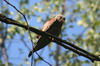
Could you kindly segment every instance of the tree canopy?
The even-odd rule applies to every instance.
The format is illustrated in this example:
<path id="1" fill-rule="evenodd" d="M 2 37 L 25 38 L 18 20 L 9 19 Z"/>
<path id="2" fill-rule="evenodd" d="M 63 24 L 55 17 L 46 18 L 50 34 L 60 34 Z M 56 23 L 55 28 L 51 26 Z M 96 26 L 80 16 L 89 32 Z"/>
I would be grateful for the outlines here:
<path id="1" fill-rule="evenodd" d="M 9 0 L 8 2 L 15 6 L 19 11 L 25 15 L 29 23 L 29 25 L 35 28 L 41 29 L 44 23 L 51 18 L 60 13 L 64 15 L 66 17 L 66 21 L 64 25 L 63 26 L 61 34 L 59 37 L 63 38 L 62 39 L 72 43 L 81 48 L 95 55 L 99 56 L 100 54 L 100 32 L 100 0 L 59 0 L 18 0 Z M 33 62 L 31 62 L 31 58 L 27 58 L 27 56 L 30 50 L 32 49 L 32 45 L 31 40 L 29 36 L 28 31 L 20 27 L 14 25 L 10 25 L 0 22 L 0 61 L 0 65 L 7 65 L 11 66 L 16 65 L 31 65 L 31 63 L 32 63 L 37 66 L 42 65 L 47 65 L 47 64 L 43 62 L 43 60 L 35 54 L 33 56 Z M 93 65 L 89 59 L 88 59 L 78 55 L 67 49 L 65 49 L 62 47 L 52 42 L 52 43 L 47 46 L 46 48 L 42 49 L 38 52 L 40 56 L 52 65 L 61 66 L 81 66 L 91 65 L 95 66 L 100 65 L 100 63 L 96 62 L 93 63 Z M 11 6 L 4 1 L 6 0 L 0 0 L 0 12 L 8 17 L 20 22 L 21 23 L 25 25 L 26 25 L 26 23 L 24 17 L 17 11 Z M 33 41 L 35 45 L 37 40 L 36 38 L 37 34 L 33 33 L 31 33 L 32 37 L 32 41 Z"/>

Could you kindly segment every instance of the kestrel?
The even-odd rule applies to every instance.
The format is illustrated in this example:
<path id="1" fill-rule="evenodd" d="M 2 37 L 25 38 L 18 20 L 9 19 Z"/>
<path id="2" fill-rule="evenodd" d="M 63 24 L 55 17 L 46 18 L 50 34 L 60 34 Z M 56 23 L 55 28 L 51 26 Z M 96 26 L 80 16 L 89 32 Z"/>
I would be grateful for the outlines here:
<path id="1" fill-rule="evenodd" d="M 63 15 L 59 14 L 55 17 L 53 18 L 52 18 L 45 23 L 42 29 L 42 31 L 44 31 L 48 33 L 58 37 L 59 33 L 60 34 L 62 26 L 65 21 L 65 17 Z M 51 38 L 43 37 L 44 36 L 39 36 L 38 39 L 37 43 L 35 47 L 33 47 L 32 52 L 31 50 L 28 56 L 29 57 L 35 52 L 41 49 L 50 43 L 52 40 Z"/>

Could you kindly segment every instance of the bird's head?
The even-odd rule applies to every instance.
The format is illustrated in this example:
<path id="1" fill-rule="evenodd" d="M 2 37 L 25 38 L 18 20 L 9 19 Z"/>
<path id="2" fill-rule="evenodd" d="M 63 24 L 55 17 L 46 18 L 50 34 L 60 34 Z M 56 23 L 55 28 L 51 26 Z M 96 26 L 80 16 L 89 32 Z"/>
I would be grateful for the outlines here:
<path id="1" fill-rule="evenodd" d="M 58 14 L 55 18 L 60 22 L 64 22 L 65 21 L 65 17 L 61 14 Z"/>

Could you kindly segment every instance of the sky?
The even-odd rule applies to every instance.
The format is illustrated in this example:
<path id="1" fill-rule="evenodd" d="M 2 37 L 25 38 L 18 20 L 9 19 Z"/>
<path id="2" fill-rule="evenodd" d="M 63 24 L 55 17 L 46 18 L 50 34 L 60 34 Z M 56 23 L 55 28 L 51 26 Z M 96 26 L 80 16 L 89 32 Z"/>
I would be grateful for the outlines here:
<path id="1" fill-rule="evenodd" d="M 9 42 L 11 44 L 9 49 L 7 50 L 8 52 L 9 57 L 9 61 L 13 63 L 15 65 L 13 66 L 17 66 L 17 62 L 19 64 L 23 63 L 21 64 L 25 64 L 22 66 L 27 66 L 27 64 L 29 64 L 30 61 L 31 63 L 31 58 L 26 58 L 28 57 L 27 56 L 29 52 L 29 51 L 21 41 L 21 38 L 19 34 L 16 34 L 14 37 L 14 39 L 12 39 L 11 43 L 8 41 L 5 42 L 7 43 L 6 47 L 9 47 Z M 73 27 L 71 30 L 71 28 L 67 30 L 65 30 L 65 34 L 66 32 L 69 36 L 67 37 L 73 38 L 72 35 L 74 31 L 74 34 L 78 34 L 77 35 L 81 33 L 84 29 L 84 28 L 80 26 L 81 27 L 77 26 L 77 24 L 75 23 L 71 23 L 73 24 L 69 24 L 68 26 L 73 25 L 75 25 L 73 30 Z M 53 58 L 52 56 L 51 58 L 48 56 L 50 52 L 48 48 L 48 46 L 45 47 L 45 48 L 37 52 L 40 53 L 41 53 L 42 50 L 43 52 L 41 56 L 42 58 L 43 56 L 43 59 L 47 61 L 48 62 L 49 62 L 54 65 L 55 63 L 54 59 Z M 40 24 L 37 20 L 37 18 L 33 16 L 30 20 L 27 21 L 29 21 L 31 26 L 38 27 L 38 25 L 40 29 L 43 25 L 42 23 Z M 28 35 L 26 32 L 24 39 L 25 37 L 25 41 L 27 44 L 29 48 L 30 46 L 30 50 L 32 48 L 32 44 L 28 37 Z M 18 9 L 19 7 L 18 3 L 19 5 L 19 0 L 9 0 L 9 2 L 16 6 Z M 41 61 L 38 65 L 37 63 L 37 66 L 49 66 L 49 65 L 42 61 L 42 63 Z M 28 7 L 33 4 L 38 2 L 42 0 L 33 0 L 35 1 L 31 0 L 29 5 L 28 6 Z M 15 12 L 16 10 L 10 6 L 8 6 L 10 11 Z M 75 2 L 75 0 L 72 0 L 68 2 L 69 7 L 70 5 L 71 4 L 74 2 Z M 79 57 L 80 60 L 84 59 L 83 60 L 87 59 L 83 57 Z M 26 65 L 25 63 L 25 58 L 29 59 L 28 60 Z M 55 50 L 55 48 L 56 44 L 53 45 L 53 50 Z M 34 52 L 35 57 L 39 57 L 35 54 Z M 79 18 L 77 18 L 77 21 L 81 19 Z M 90 66 L 86 64 L 82 66 L 87 66 L 85 65 Z M 20 54 L 20 53 L 24 53 L 25 54 Z M 67 15 L 66 18 L 68 19 Z M 64 47 L 63 50 L 65 51 Z M 81 30 L 78 29 L 80 28 Z M 70 9 L 69 11 L 71 11 Z M 10 17 L 12 17 L 11 15 Z M 34 23 L 33 21 L 34 19 Z M 65 39 L 64 37 L 63 39 Z"/>

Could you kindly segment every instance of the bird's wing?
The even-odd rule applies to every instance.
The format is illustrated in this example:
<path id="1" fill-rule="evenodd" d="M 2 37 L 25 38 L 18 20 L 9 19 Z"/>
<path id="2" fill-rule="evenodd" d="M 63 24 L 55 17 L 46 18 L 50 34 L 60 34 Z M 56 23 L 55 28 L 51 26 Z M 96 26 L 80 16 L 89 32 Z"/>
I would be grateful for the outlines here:
<path id="1" fill-rule="evenodd" d="M 56 18 L 51 18 L 51 19 L 47 21 L 44 25 L 42 29 L 42 31 L 47 31 L 50 27 L 56 20 Z"/>
<path id="2" fill-rule="evenodd" d="M 50 27 L 56 20 L 56 18 L 51 18 L 51 19 L 47 21 L 44 25 L 42 29 L 42 31 L 46 32 Z M 40 38 L 42 36 L 38 35 L 37 34 L 37 38 Z"/>

